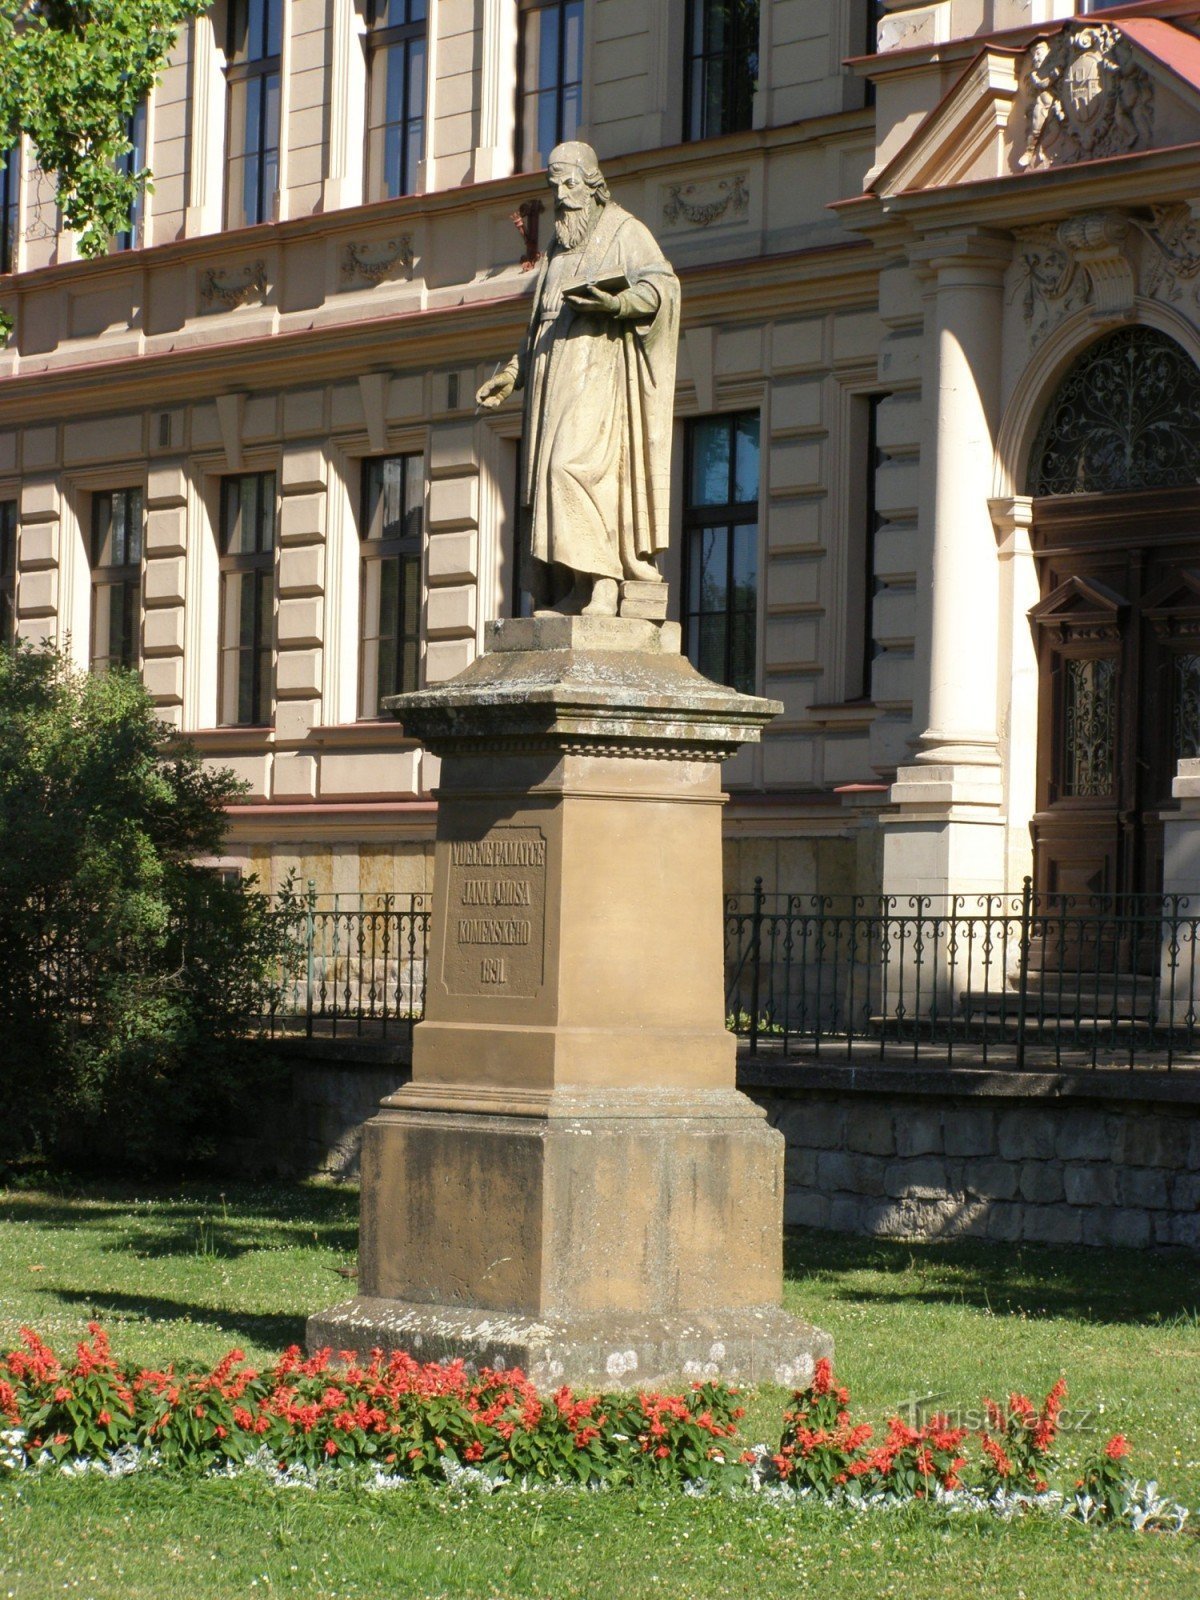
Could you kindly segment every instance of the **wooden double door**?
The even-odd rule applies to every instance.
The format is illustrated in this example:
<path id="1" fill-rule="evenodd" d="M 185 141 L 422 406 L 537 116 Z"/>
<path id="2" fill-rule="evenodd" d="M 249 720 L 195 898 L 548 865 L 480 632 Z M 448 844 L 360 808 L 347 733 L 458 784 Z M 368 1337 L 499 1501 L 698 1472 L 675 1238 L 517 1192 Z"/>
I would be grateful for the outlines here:
<path id="1" fill-rule="evenodd" d="M 1200 491 L 1188 489 L 1135 494 L 1074 496 L 1035 502 L 1034 543 L 1043 596 L 1030 615 L 1037 643 L 1039 678 L 1037 797 L 1033 823 L 1035 889 L 1044 897 L 1073 896 L 1082 904 L 1119 904 L 1118 897 L 1162 892 L 1162 809 L 1171 803 L 1171 785 L 1180 757 L 1200 756 Z"/>

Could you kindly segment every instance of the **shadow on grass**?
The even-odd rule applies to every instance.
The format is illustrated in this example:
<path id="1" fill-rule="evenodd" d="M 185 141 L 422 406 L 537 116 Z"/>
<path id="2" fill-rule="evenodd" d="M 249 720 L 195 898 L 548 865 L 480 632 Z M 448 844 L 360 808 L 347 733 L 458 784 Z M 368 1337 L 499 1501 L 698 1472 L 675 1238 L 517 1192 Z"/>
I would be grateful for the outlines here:
<path id="1" fill-rule="evenodd" d="M 793 1285 L 818 1284 L 837 1300 L 901 1306 L 907 1303 L 961 1305 L 1002 1316 L 1048 1319 L 1064 1318 L 1100 1324 L 1200 1324 L 1200 1258 L 1183 1252 L 1051 1247 L 1025 1244 L 927 1243 L 873 1239 L 794 1228 L 785 1239 L 785 1275 Z"/>
<path id="2" fill-rule="evenodd" d="M 227 1239 L 236 1254 L 253 1246 L 254 1234 L 274 1246 L 309 1243 L 315 1231 L 321 1244 L 336 1248 L 352 1248 L 357 1226 L 358 1190 L 314 1185 L 278 1185 L 267 1188 L 230 1183 L 177 1185 L 84 1183 L 68 1194 L 12 1191 L 0 1194 L 0 1222 L 28 1222 L 40 1227 L 95 1231 L 117 1224 L 125 1235 L 133 1228 L 146 1236 L 146 1254 L 151 1252 L 154 1236 L 160 1237 L 164 1254 L 195 1254 L 197 1225 L 202 1220 L 207 1230 Z"/>
<path id="3" fill-rule="evenodd" d="M 44 1291 L 49 1297 L 74 1306 L 85 1308 L 89 1316 L 105 1324 L 115 1341 L 121 1323 L 167 1321 L 178 1322 L 190 1321 L 200 1326 L 220 1328 L 228 1334 L 232 1345 L 245 1341 L 280 1350 L 291 1344 L 303 1344 L 305 1316 L 282 1313 L 251 1313 L 169 1298 L 102 1290 L 73 1290 L 57 1288 Z M 332 1275 L 328 1303 L 333 1304 L 354 1291 Z"/>
<path id="4" fill-rule="evenodd" d="M 170 1228 L 157 1228 L 126 1219 L 118 1238 L 102 1246 L 105 1251 L 123 1254 L 131 1252 L 148 1261 L 198 1257 L 230 1260 L 262 1250 L 318 1248 L 352 1256 L 357 1247 L 357 1220 L 336 1226 L 330 1222 L 320 1226 L 241 1223 L 191 1209 L 178 1218 Z"/>

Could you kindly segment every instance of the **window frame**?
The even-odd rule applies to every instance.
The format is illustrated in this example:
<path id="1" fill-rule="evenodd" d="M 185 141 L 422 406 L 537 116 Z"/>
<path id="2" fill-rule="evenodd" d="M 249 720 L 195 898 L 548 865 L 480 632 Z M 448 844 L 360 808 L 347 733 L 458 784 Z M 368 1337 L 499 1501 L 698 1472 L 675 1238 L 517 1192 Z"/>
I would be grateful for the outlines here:
<path id="1" fill-rule="evenodd" d="M 424 624 L 426 453 L 424 449 L 413 451 L 394 451 L 362 458 L 359 512 L 360 563 L 359 642 L 357 696 L 357 720 L 362 721 L 387 720 L 388 714 L 381 709 L 383 698 L 420 687 L 423 668 Z M 389 561 L 399 562 L 393 683 L 385 689 L 379 670 L 380 619 L 367 617 L 372 589 L 368 569 Z M 417 529 L 386 537 L 373 533 L 376 525 L 384 527 L 384 470 L 388 461 L 403 462 L 401 508 L 418 510 L 419 517 Z M 410 575 L 416 589 L 416 628 L 411 636 L 404 629 Z M 416 508 L 408 508 L 411 463 L 419 463 L 420 496 Z M 376 647 L 373 692 L 368 696 L 368 645 L 373 642 Z M 378 490 L 372 487 L 372 476 L 379 473 Z M 411 649 L 412 675 L 405 671 Z"/>
<path id="2" fill-rule="evenodd" d="M 528 156 L 524 127 L 526 102 L 551 92 L 555 95 L 555 134 L 550 148 L 576 137 L 583 124 L 583 95 L 587 59 L 586 26 L 586 6 L 583 0 L 519 0 L 516 84 L 515 171 L 540 170 L 525 167 Z M 557 68 L 554 84 L 526 90 L 526 67 L 528 19 L 536 11 L 555 10 L 559 13 Z M 580 42 L 579 78 L 568 81 L 564 79 L 567 31 L 564 25 L 567 10 L 576 6 L 579 10 Z M 564 96 L 570 87 L 578 90 L 579 112 L 575 128 L 566 133 L 564 122 Z M 548 162 L 550 149 L 544 152 Z"/>
<path id="3" fill-rule="evenodd" d="M 226 30 L 226 102 L 225 125 L 226 187 L 224 214 L 226 229 L 256 226 L 274 220 L 283 140 L 282 115 L 282 44 L 286 7 L 283 0 L 262 0 L 262 23 L 259 40 L 249 41 L 251 0 L 229 0 Z M 240 92 L 249 100 L 251 82 L 257 80 L 261 85 L 256 123 L 257 144 L 252 148 L 248 138 L 243 138 L 241 150 L 235 150 L 233 140 L 235 99 Z M 253 154 L 258 163 L 254 217 L 245 212 L 245 164 Z M 269 143 L 267 79 L 276 78 L 276 113 L 273 145 Z M 272 43 L 271 12 L 278 13 L 278 49 L 271 55 L 261 48 Z M 270 153 L 274 154 L 275 186 L 268 194 L 263 186 Z M 246 46 L 239 41 L 239 20 L 244 11 L 246 18 Z M 251 120 L 247 109 L 245 125 L 248 134 Z"/>
<path id="4" fill-rule="evenodd" d="M 758 408 L 711 413 L 685 419 L 685 433 L 682 526 L 680 554 L 680 615 L 682 623 L 684 653 L 701 672 L 699 642 L 693 630 L 704 615 L 724 617 L 724 662 L 720 681 L 748 693 L 756 692 L 759 676 L 759 602 L 761 594 L 761 492 L 762 410 Z M 751 417 L 759 424 L 758 465 L 755 499 L 738 501 L 731 498 L 720 504 L 694 504 L 692 500 L 696 442 L 699 425 L 722 421 L 729 429 L 729 488 L 731 496 L 736 490 L 738 424 Z M 725 569 L 726 608 L 719 612 L 692 611 L 690 601 L 693 535 L 703 530 L 723 530 L 726 536 Z M 737 544 L 734 530 L 753 526 L 755 542 L 755 590 L 753 606 L 734 610 L 728 603 L 734 591 L 733 576 Z M 748 682 L 739 686 L 734 680 L 733 661 L 734 630 L 732 619 L 740 615 L 752 618 L 753 659 Z"/>
<path id="5" fill-rule="evenodd" d="M 19 138 L 8 153 L 8 158 L 0 178 L 0 275 L 9 275 L 19 270 L 20 192 L 23 151 L 22 142 Z"/>
<path id="6" fill-rule="evenodd" d="M 127 120 L 126 135 L 131 147 L 116 161 L 118 171 L 131 177 L 148 165 L 148 101 L 144 98 Z M 113 251 L 121 252 L 140 247 L 145 214 L 146 191 L 144 183 L 140 188 L 131 208 L 129 228 L 118 231 L 113 238 Z"/>
<path id="7" fill-rule="evenodd" d="M 0 498 L 0 647 L 12 645 L 16 637 L 19 516 L 18 501 L 15 495 Z"/>
<path id="8" fill-rule="evenodd" d="M 685 61 L 682 138 L 685 144 L 750 130 L 753 126 L 754 102 L 761 64 L 759 58 L 762 20 L 760 4 L 756 7 L 753 44 L 740 42 L 740 29 L 733 32 L 733 45 L 721 52 L 693 49 L 698 16 L 712 0 L 686 0 L 685 14 L 684 55 Z M 703 104 L 698 112 L 695 104 L 697 65 L 715 60 L 723 60 L 736 66 L 740 57 L 752 55 L 755 62 L 756 72 L 748 87 L 744 122 L 737 121 L 730 115 L 729 96 L 723 96 L 721 126 L 713 129 L 705 125 Z"/>
<path id="9" fill-rule="evenodd" d="M 272 467 L 223 475 L 219 478 L 218 540 L 218 571 L 217 726 L 265 728 L 273 725 L 278 650 L 276 617 L 278 599 L 276 577 L 279 525 L 278 472 Z M 260 482 L 254 549 L 232 553 L 228 548 L 233 531 L 228 507 L 232 485 L 241 485 L 253 478 Z M 226 638 L 231 577 L 243 577 L 255 574 L 252 636 L 249 644 L 226 645 Z M 232 655 L 238 660 L 237 719 L 227 720 L 224 714 L 229 695 L 227 658 Z M 248 654 L 257 665 L 253 674 L 248 716 L 242 717 L 242 658 Z M 264 510 L 270 506 L 270 542 L 264 549 L 262 539 Z M 269 587 L 270 617 L 265 616 L 264 591 Z M 269 657 L 269 670 L 262 674 L 261 657 Z M 266 480 L 270 480 L 270 496 L 262 492 Z"/>
<path id="10" fill-rule="evenodd" d="M 143 660 L 143 578 L 145 555 L 145 498 L 142 484 L 128 484 L 114 488 L 92 490 L 90 496 L 90 527 L 88 551 L 90 577 L 89 670 L 94 673 L 116 667 L 140 671 Z M 136 504 L 137 552 L 135 560 L 101 562 L 100 513 L 107 501 L 109 514 L 108 529 L 112 528 L 117 498 L 127 500 L 125 516 L 127 530 L 135 524 L 133 508 Z M 102 657 L 96 649 L 102 592 L 107 596 L 108 614 L 112 618 L 112 595 L 114 591 L 121 594 L 122 637 L 125 646 L 119 656 L 113 652 L 110 627 L 109 649 Z"/>
<path id="11" fill-rule="evenodd" d="M 366 120 L 366 185 L 368 202 L 397 198 L 416 192 L 418 172 L 408 170 L 409 160 L 410 130 L 415 123 L 420 126 L 420 151 L 413 165 L 418 168 L 426 157 L 427 125 L 429 0 L 403 0 L 409 21 L 380 27 L 377 19 L 380 9 L 388 4 L 388 0 L 367 0 L 366 32 L 364 37 L 367 93 Z M 376 97 L 376 63 L 378 55 L 388 56 L 393 49 L 403 51 L 403 111 L 398 122 L 375 121 Z M 388 188 L 386 158 L 380 160 L 375 151 L 377 131 L 380 153 L 387 149 L 387 131 L 393 127 L 401 129 L 400 186 L 393 192 Z M 418 43 L 424 46 L 420 105 L 416 109 L 410 104 L 412 47 Z M 411 15 L 413 5 L 424 6 L 422 15 L 414 20 Z M 386 101 L 386 65 L 383 97 Z"/>

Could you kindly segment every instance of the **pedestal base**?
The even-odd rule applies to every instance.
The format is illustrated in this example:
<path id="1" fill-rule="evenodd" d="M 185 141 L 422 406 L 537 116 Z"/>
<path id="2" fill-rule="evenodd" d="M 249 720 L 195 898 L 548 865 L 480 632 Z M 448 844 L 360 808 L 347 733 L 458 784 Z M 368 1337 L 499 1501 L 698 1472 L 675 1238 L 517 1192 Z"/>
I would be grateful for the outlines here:
<path id="1" fill-rule="evenodd" d="M 363 1133 L 358 1299 L 309 1320 L 309 1347 L 406 1349 L 413 1357 L 521 1367 L 539 1387 L 669 1385 L 704 1375 L 801 1385 L 830 1339 L 782 1311 L 783 1138 L 735 1087 L 734 1042 L 725 1029 L 719 764 L 782 708 L 704 680 L 678 652 L 678 625 L 626 617 L 546 616 L 494 624 L 486 651 L 456 680 L 388 702 L 442 763 L 424 1017 L 414 1032 L 412 1083 L 389 1097 Z"/>
<path id="2" fill-rule="evenodd" d="M 404 1350 L 420 1361 L 444 1361 L 462 1357 L 470 1367 L 520 1368 L 540 1390 L 551 1390 L 564 1383 L 577 1387 L 620 1389 L 655 1387 L 715 1377 L 746 1384 L 769 1383 L 802 1388 L 811 1378 L 816 1359 L 833 1355 L 832 1337 L 775 1306 L 722 1309 L 676 1316 L 644 1316 L 617 1311 L 566 1320 L 360 1297 L 309 1318 L 306 1336 L 308 1349 L 352 1350 L 364 1358 L 374 1348 Z"/>

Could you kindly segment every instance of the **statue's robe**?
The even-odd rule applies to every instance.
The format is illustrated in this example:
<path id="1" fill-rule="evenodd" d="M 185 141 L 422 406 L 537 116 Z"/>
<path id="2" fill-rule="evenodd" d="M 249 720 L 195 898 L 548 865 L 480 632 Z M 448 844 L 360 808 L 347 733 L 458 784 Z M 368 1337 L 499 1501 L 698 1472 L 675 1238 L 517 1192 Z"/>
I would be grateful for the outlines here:
<path id="1" fill-rule="evenodd" d="M 516 385 L 526 387 L 524 499 L 530 510 L 532 556 L 598 577 L 656 579 L 654 556 L 668 544 L 674 388 L 679 316 L 679 283 L 649 230 L 630 214 L 609 201 L 582 247 L 566 251 L 556 241 L 541 263 L 527 336 L 513 366 Z M 619 317 L 578 311 L 563 299 L 562 288 L 581 279 L 604 281 L 620 274 L 627 279 Z"/>

